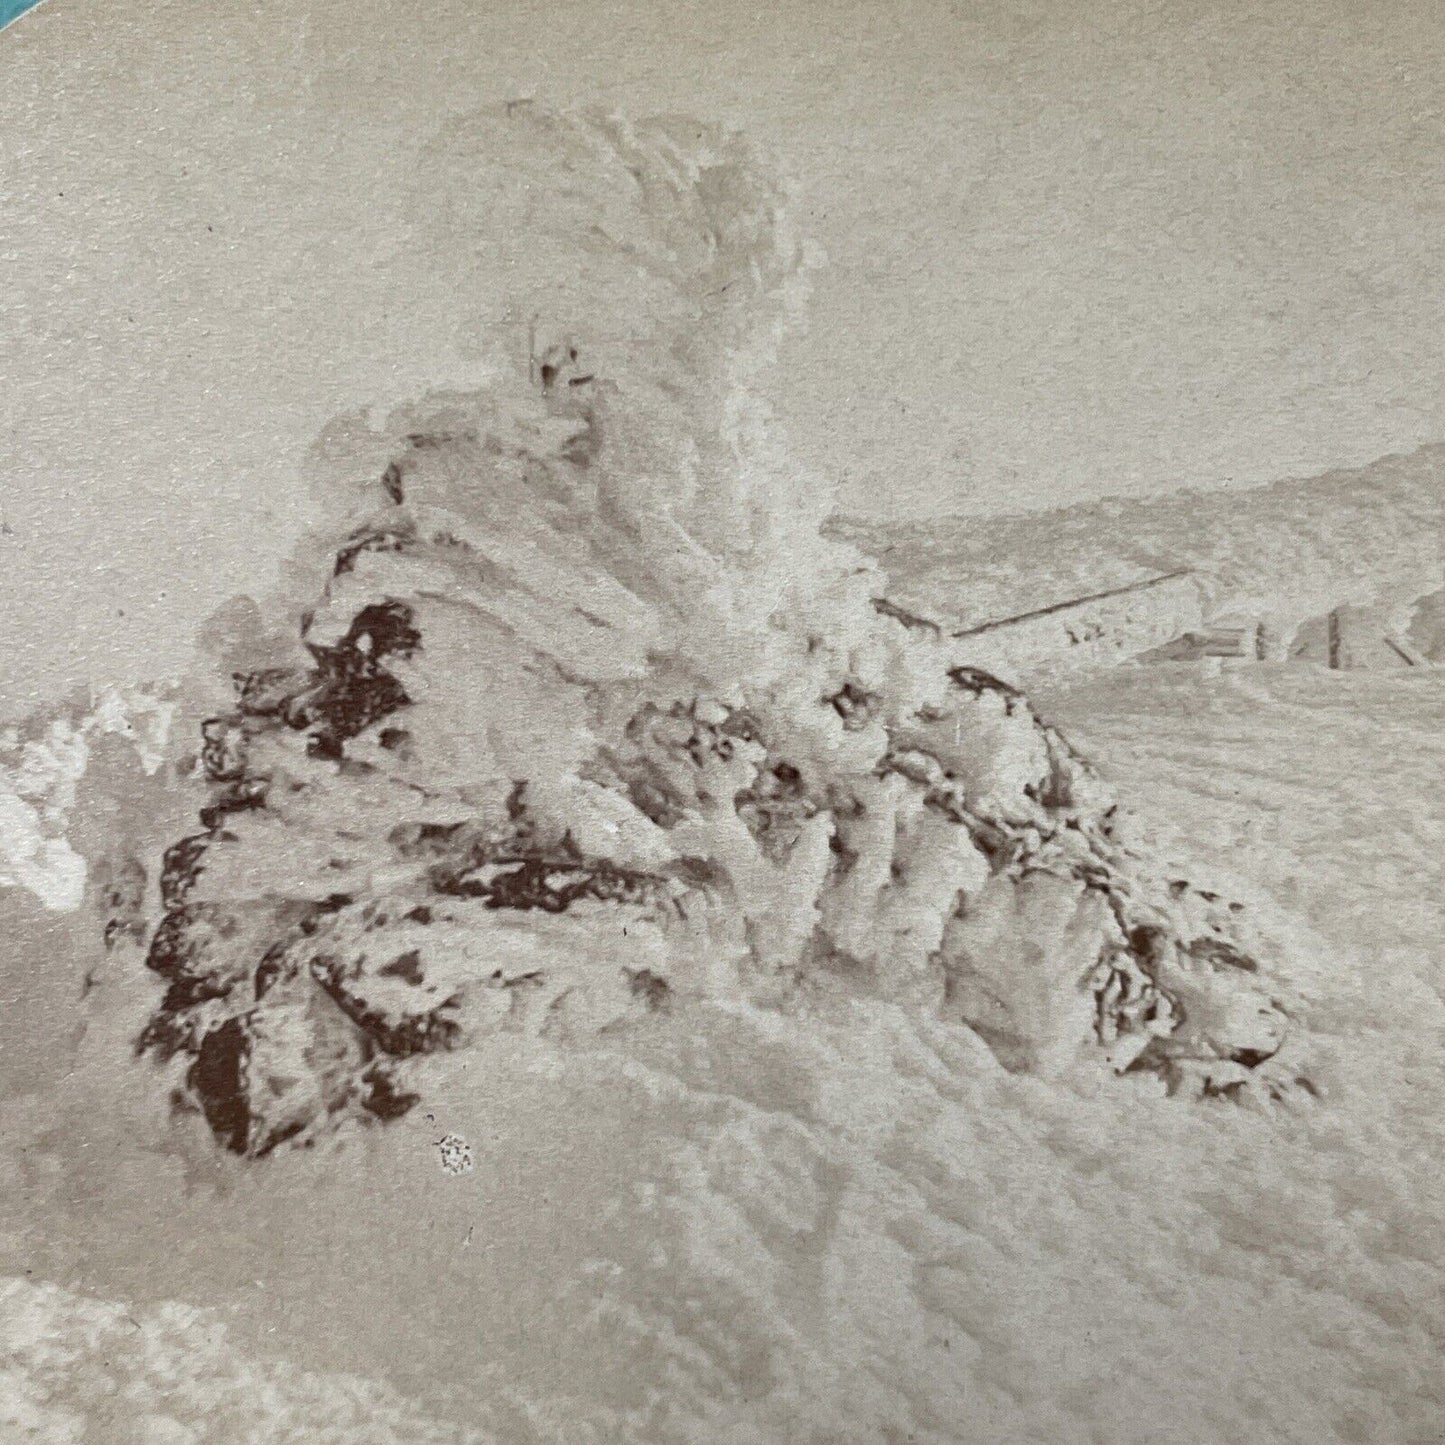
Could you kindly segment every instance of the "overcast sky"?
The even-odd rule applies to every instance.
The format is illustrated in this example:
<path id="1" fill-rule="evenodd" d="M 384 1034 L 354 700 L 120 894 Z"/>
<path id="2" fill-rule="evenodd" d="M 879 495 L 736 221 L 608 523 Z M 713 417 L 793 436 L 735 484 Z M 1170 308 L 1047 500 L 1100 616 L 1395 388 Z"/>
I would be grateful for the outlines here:
<path id="1" fill-rule="evenodd" d="M 598 101 L 629 111 L 684 110 L 744 126 L 775 151 L 800 185 L 799 220 L 831 259 L 815 285 L 810 332 L 789 345 L 776 401 L 799 457 L 841 480 L 845 507 L 881 517 L 1038 507 L 1100 495 L 1259 482 L 1356 463 L 1445 437 L 1445 14 L 1436 0 L 1195 4 L 1092 0 L 1031 4 L 470 3 L 381 0 L 191 0 L 175 4 L 50 0 L 0 35 L 0 260 L 4 269 L 0 594 L 11 636 L 3 713 L 81 677 L 142 675 L 174 661 L 193 620 L 229 593 L 258 584 L 307 512 L 297 481 L 306 447 L 336 414 L 480 379 L 475 298 L 457 294 L 445 258 L 407 240 L 417 154 L 449 117 L 497 100 Z"/>

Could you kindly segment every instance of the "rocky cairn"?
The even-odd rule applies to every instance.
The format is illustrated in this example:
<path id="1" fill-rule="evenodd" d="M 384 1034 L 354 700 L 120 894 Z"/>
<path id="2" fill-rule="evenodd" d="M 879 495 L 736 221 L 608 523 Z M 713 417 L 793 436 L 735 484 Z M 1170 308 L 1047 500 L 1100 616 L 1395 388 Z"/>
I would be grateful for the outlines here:
<path id="1" fill-rule="evenodd" d="M 211 791 L 197 830 L 164 855 L 163 912 L 146 957 L 165 989 L 138 1047 L 174 1065 L 180 1106 L 200 1109 L 220 1144 L 249 1157 L 312 1141 L 350 1122 L 396 1119 L 424 1098 L 430 1061 L 497 1030 L 567 1038 L 640 1026 L 683 1027 L 692 1002 L 728 994 L 799 1011 L 841 991 L 933 1010 L 984 1038 L 1005 1069 L 1056 1075 L 1083 1065 L 1158 1074 L 1172 1090 L 1197 1096 L 1268 1097 L 1297 1082 L 1279 1054 L 1288 1029 L 1237 905 L 1160 872 L 1122 842 L 1111 790 L 1016 689 L 951 663 L 939 645 L 871 606 L 876 579 L 858 554 L 818 540 L 807 566 L 745 546 L 730 554 L 677 517 L 630 504 L 607 466 L 615 396 L 563 354 L 524 396 L 451 405 L 440 423 L 399 441 L 360 515 L 337 543 L 323 597 L 302 620 L 297 664 L 238 674 L 233 709 L 205 723 L 201 762 Z"/>

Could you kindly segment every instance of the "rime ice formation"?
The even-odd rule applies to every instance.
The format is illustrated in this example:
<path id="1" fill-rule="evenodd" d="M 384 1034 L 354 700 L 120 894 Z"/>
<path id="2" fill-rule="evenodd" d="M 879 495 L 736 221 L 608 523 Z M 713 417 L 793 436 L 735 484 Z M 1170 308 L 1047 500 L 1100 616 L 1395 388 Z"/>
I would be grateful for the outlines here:
<path id="1" fill-rule="evenodd" d="M 860 553 L 819 535 L 828 502 L 776 452 L 755 388 L 800 269 L 771 194 L 732 141 L 682 152 L 677 131 L 627 132 L 528 115 L 510 120 L 606 169 L 621 155 L 641 196 L 667 191 L 666 224 L 609 241 L 681 297 L 648 347 L 617 353 L 560 330 L 535 357 L 530 378 L 417 409 L 368 442 L 376 476 L 367 502 L 331 551 L 325 592 L 303 618 L 299 662 L 240 675 L 234 710 L 205 724 L 204 767 L 214 789 L 199 831 L 168 850 L 161 879 L 165 914 L 147 954 L 167 990 L 141 1045 L 184 1066 L 180 1098 L 201 1109 L 219 1141 L 243 1155 L 310 1140 L 344 1120 L 396 1117 L 425 1096 L 428 1058 L 497 1029 L 565 1038 L 733 993 L 805 1010 L 842 991 L 904 1000 L 978 1032 L 1007 1069 L 1054 1073 L 1091 1046 L 1116 1069 L 1155 1070 L 1176 1087 L 1212 1095 L 1288 1088 L 1285 1011 L 1269 990 L 1237 909 L 1181 879 L 1157 878 L 1120 838 L 1110 791 L 1019 693 L 978 670 L 948 668 L 940 651 L 872 607 L 875 577 Z M 726 293 L 721 319 L 686 305 Z"/>
<path id="2" fill-rule="evenodd" d="M 143 770 L 150 775 L 160 766 L 170 731 L 175 705 L 162 696 L 137 689 L 101 688 L 78 719 L 63 715 L 28 737 L 17 726 L 0 732 L 0 887 L 19 886 L 33 893 L 49 910 L 68 911 L 80 906 L 87 876 L 87 863 L 65 836 L 66 822 L 75 802 L 76 786 L 85 774 L 96 740 L 112 735 L 130 743 Z"/>

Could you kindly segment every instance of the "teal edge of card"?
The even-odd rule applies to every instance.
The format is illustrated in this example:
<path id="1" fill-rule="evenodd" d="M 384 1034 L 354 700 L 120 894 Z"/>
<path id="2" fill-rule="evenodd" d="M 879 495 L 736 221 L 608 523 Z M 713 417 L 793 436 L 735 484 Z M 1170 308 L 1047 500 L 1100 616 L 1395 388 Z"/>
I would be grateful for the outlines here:
<path id="1" fill-rule="evenodd" d="M 5 27 L 20 16 L 36 6 L 41 0 L 0 0 L 0 28 Z"/>

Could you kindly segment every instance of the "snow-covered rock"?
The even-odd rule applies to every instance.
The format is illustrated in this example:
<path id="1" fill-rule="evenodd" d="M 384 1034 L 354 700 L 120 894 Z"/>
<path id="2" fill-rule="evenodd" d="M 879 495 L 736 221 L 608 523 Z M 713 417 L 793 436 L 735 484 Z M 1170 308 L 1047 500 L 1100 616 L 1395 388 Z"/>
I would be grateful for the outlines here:
<path id="1" fill-rule="evenodd" d="M 682 506 L 619 506 L 607 438 L 627 430 L 626 390 L 595 379 L 585 387 L 450 400 L 448 431 L 411 431 L 381 473 L 374 504 L 338 542 L 323 595 L 304 613 L 302 662 L 239 675 L 234 710 L 204 723 L 201 761 L 213 788 L 198 831 L 170 847 L 161 870 L 162 918 L 147 953 L 168 988 L 142 1042 L 185 1066 L 183 1092 L 229 1149 L 256 1155 L 358 1119 L 394 1119 L 427 1095 L 428 1059 L 500 1031 L 565 1036 L 630 1026 L 662 1009 L 736 996 L 803 1011 L 838 990 L 907 1002 L 979 1032 L 1006 1068 L 1055 1073 L 1088 1052 L 1199 1093 L 1263 1079 L 1288 1030 L 1283 1009 L 1259 992 L 1251 944 L 1237 915 L 1161 878 L 1116 836 L 1116 800 L 1065 738 L 1038 718 L 1023 694 L 977 668 L 948 668 L 942 650 L 871 606 L 869 571 L 849 549 L 815 539 L 804 554 L 702 539 Z"/>

